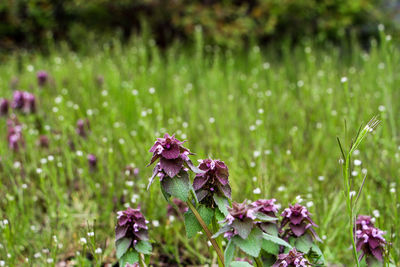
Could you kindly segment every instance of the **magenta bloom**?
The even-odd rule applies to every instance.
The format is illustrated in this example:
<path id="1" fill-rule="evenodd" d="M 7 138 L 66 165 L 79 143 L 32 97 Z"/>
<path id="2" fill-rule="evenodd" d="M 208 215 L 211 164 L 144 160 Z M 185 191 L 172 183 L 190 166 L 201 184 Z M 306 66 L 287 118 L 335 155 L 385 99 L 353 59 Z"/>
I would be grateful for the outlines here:
<path id="1" fill-rule="evenodd" d="M 320 240 L 314 229 L 311 227 L 318 227 L 313 221 L 310 217 L 310 214 L 306 207 L 305 207 L 297 203 L 294 205 L 289 205 L 289 208 L 286 208 L 281 215 L 283 218 L 281 224 L 281 229 L 289 223 L 289 227 L 292 233 L 297 237 L 302 236 L 308 229 L 311 233 L 315 239 Z"/>
<path id="2" fill-rule="evenodd" d="M 243 203 L 239 203 L 233 202 L 232 204 L 232 208 L 228 207 L 228 214 L 225 219 L 222 223 L 227 223 L 220 229 L 221 233 L 224 233 L 224 238 L 230 239 L 234 236 L 239 235 L 241 238 L 246 239 L 250 233 L 254 225 L 253 220 L 256 220 L 255 212 L 250 205 L 247 205 L 245 200 Z"/>
<path id="3" fill-rule="evenodd" d="M 371 256 L 375 257 L 378 261 L 383 261 L 383 253 L 386 242 L 385 238 L 383 236 L 384 232 L 379 229 L 374 227 L 373 223 L 371 221 L 371 217 L 369 216 L 360 215 L 357 219 L 356 224 L 356 242 L 357 252 L 362 251 L 360 256 L 360 260 L 365 256 L 369 257 Z"/>
<path id="4" fill-rule="evenodd" d="M 138 241 L 148 240 L 148 229 L 147 224 L 148 222 L 143 215 L 140 210 L 140 208 L 136 209 L 128 208 L 127 210 L 118 212 L 118 220 L 115 232 L 116 232 L 116 241 L 117 241 L 123 238 L 127 238 L 131 239 L 130 246 L 134 246 Z"/>
<path id="5" fill-rule="evenodd" d="M 9 119 L 7 122 L 8 130 L 7 139 L 9 146 L 10 149 L 14 151 L 18 151 L 20 148 L 24 146 L 24 141 L 22 135 L 22 127 L 16 119 L 12 120 L 13 119 Z"/>
<path id="6" fill-rule="evenodd" d="M 229 199 L 231 198 L 231 190 L 228 179 L 229 175 L 228 169 L 224 162 L 220 161 L 221 160 L 203 159 L 198 167 L 203 172 L 197 173 L 193 183 L 193 187 L 196 193 L 197 197 L 199 201 L 207 203 L 211 201 L 213 203 L 212 197 L 215 193 L 221 196 L 224 196 Z"/>
<path id="7" fill-rule="evenodd" d="M 38 71 L 37 74 L 37 78 L 38 84 L 39 86 L 43 86 L 47 83 L 48 79 L 49 76 L 47 72 L 42 70 L 43 71 Z"/>
<path id="8" fill-rule="evenodd" d="M 88 159 L 88 163 L 91 170 L 92 170 L 96 169 L 97 165 L 97 157 L 95 155 L 91 154 L 90 153 L 87 157 Z"/>
<path id="9" fill-rule="evenodd" d="M 278 260 L 271 266 L 274 267 L 302 267 L 311 266 L 311 265 L 308 261 L 308 260 L 303 257 L 304 255 L 303 253 L 299 252 L 294 248 L 290 250 L 288 254 L 279 254 L 278 256 Z"/>
<path id="10" fill-rule="evenodd" d="M 28 92 L 20 91 L 15 91 L 13 95 L 13 100 L 11 106 L 12 108 L 16 110 L 20 110 L 26 114 L 30 113 L 34 113 L 36 110 L 36 100 L 34 95 Z"/>
<path id="11" fill-rule="evenodd" d="M 9 101 L 7 99 L 1 98 L 0 101 L 0 117 L 5 116 L 9 115 L 8 114 L 9 106 Z"/>
<path id="12" fill-rule="evenodd" d="M 159 159 L 159 163 L 154 167 L 153 174 L 150 180 L 149 186 L 153 183 L 154 177 L 158 174 L 161 180 L 165 176 L 173 178 L 184 168 L 184 163 L 195 172 L 198 172 L 197 168 L 193 166 L 193 165 L 188 156 L 192 154 L 188 149 L 182 146 L 183 142 L 176 139 L 174 135 L 170 136 L 167 132 L 163 138 L 157 138 L 157 140 L 150 150 L 148 151 L 154 154 L 153 155 L 150 162 L 148 166 L 152 164 Z"/>
<path id="13" fill-rule="evenodd" d="M 262 213 L 268 216 L 272 217 L 276 217 L 276 213 L 278 212 L 278 206 L 275 204 L 276 200 L 277 199 L 268 199 L 270 200 L 264 199 L 259 199 L 251 204 L 255 211 L 261 212 Z"/>
<path id="14" fill-rule="evenodd" d="M 88 119 L 80 119 L 77 121 L 76 132 L 77 134 L 82 137 L 87 137 L 87 135 L 90 131 L 90 124 Z"/>

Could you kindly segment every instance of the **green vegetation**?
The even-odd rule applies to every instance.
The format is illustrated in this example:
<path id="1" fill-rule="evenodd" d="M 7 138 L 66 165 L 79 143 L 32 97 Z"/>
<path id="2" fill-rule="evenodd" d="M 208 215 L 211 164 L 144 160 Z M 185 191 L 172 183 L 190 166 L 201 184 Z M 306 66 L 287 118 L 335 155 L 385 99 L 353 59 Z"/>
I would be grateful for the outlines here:
<path id="1" fill-rule="evenodd" d="M 395 263 L 400 264 L 400 239 L 397 227 L 400 223 L 399 143 L 400 51 L 381 31 L 381 46 L 373 42 L 370 51 L 365 51 L 354 45 L 347 51 L 334 47 L 319 48 L 309 44 L 264 50 L 254 46 L 241 53 L 203 45 L 200 37 L 196 48 L 190 49 L 175 45 L 162 52 L 151 41 L 135 40 L 125 47 L 116 42 L 101 48 L 93 46 L 90 55 L 80 56 L 67 49 L 56 49 L 46 56 L 31 54 L 12 55 L 0 68 L 0 97 L 11 99 L 14 88 L 31 92 L 37 97 L 37 113 L 29 115 L 16 114 L 23 127 L 24 149 L 14 153 L 8 148 L 6 118 L 0 118 L 0 177 L 0 258 L 10 266 L 25 265 L 26 259 L 35 266 L 49 265 L 72 258 L 80 265 L 90 264 L 86 252 L 90 253 L 96 266 L 103 262 L 116 263 L 114 236 L 116 211 L 139 205 L 149 221 L 150 240 L 155 240 L 151 261 L 157 266 L 165 266 L 212 263 L 204 235 L 191 240 L 186 240 L 183 218 L 166 216 L 167 207 L 156 181 L 147 193 L 146 187 L 153 168 L 145 168 L 152 154 L 148 152 L 156 138 L 167 132 L 191 141 L 185 145 L 195 152 L 194 160 L 210 157 L 223 160 L 229 168 L 233 197 L 238 203 L 245 199 L 276 198 L 281 205 L 280 213 L 289 204 L 299 201 L 309 209 L 319 227 L 317 231 L 323 242 L 320 246 L 328 263 L 354 265 L 349 233 L 348 216 L 340 160 L 341 154 L 336 137 L 340 137 L 346 151 L 360 124 L 377 114 L 382 123 L 352 154 L 350 182 L 359 186 L 367 172 L 367 179 L 354 214 L 367 214 L 376 217 L 376 226 L 387 231 L 385 238 L 392 243 L 391 252 Z M 88 117 L 91 129 L 86 138 L 78 136 L 75 130 L 77 120 Z M 44 87 L 37 86 L 36 73 L 45 69 L 51 76 Z M 50 138 L 49 148 L 45 149 L 36 146 L 40 134 Z M 94 154 L 97 158 L 97 169 L 89 168 L 87 154 Z M 130 164 L 140 169 L 136 177 L 125 167 Z"/>

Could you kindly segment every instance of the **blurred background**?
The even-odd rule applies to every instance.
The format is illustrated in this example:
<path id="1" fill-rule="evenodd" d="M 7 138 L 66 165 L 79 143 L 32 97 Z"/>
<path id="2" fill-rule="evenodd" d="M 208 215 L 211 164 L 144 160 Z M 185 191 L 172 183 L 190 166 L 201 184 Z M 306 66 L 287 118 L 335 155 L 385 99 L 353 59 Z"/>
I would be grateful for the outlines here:
<path id="1" fill-rule="evenodd" d="M 227 1 L 199 0 L 184 1 L 174 0 L 94 0 L 89 1 L 79 0 L 2 0 L 0 4 L 0 45 L 1 49 L 26 48 L 38 48 L 45 49 L 49 42 L 58 41 L 65 41 L 74 49 L 83 49 L 87 40 L 106 42 L 111 37 L 126 40 L 138 33 L 151 34 L 159 46 L 164 47 L 176 41 L 191 42 L 194 38 L 195 28 L 201 26 L 207 43 L 230 47 L 242 47 L 254 40 L 260 43 L 278 42 L 289 37 L 293 42 L 312 37 L 318 42 L 339 42 L 351 35 L 367 44 L 366 40 L 377 35 L 377 24 L 384 24 L 389 31 L 399 32 L 400 2 L 396 0 L 271 0 Z"/>

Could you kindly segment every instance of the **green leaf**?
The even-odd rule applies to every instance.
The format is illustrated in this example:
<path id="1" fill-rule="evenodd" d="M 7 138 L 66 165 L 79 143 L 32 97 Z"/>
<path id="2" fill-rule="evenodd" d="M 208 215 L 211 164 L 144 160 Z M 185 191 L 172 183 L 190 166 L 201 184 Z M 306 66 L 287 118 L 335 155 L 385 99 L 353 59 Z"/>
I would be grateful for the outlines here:
<path id="1" fill-rule="evenodd" d="M 278 236 L 278 228 L 276 224 L 272 223 L 261 223 L 260 226 L 261 228 L 264 232 L 273 236 Z"/>
<path id="2" fill-rule="evenodd" d="M 297 250 L 306 254 L 309 252 L 313 244 L 313 241 L 310 235 L 306 234 L 302 236 L 297 238 L 295 242 L 295 246 Z"/>
<path id="3" fill-rule="evenodd" d="M 191 210 L 188 210 L 184 215 L 185 225 L 186 233 L 188 238 L 192 238 L 194 236 L 200 231 L 202 230 L 202 228 L 195 216 Z"/>
<path id="4" fill-rule="evenodd" d="M 216 238 L 222 234 L 232 229 L 231 228 L 229 225 L 225 225 L 223 226 L 211 237 L 215 239 Z"/>
<path id="5" fill-rule="evenodd" d="M 169 202 L 169 200 L 171 196 L 169 193 L 167 193 L 161 183 L 160 184 L 161 191 L 165 199 Z"/>
<path id="6" fill-rule="evenodd" d="M 228 215 L 228 211 L 227 208 L 229 205 L 229 203 L 226 197 L 222 197 L 217 195 L 218 194 L 214 194 L 213 197 L 214 200 L 217 205 L 219 210 L 226 216 Z"/>
<path id="7" fill-rule="evenodd" d="M 207 207 L 204 205 L 200 205 L 198 209 L 198 211 L 202 219 L 203 219 L 207 226 L 212 222 L 212 220 L 214 213 L 212 209 Z"/>
<path id="8" fill-rule="evenodd" d="M 287 243 L 287 242 L 280 238 L 266 233 L 263 233 L 263 239 L 271 241 L 276 244 L 280 245 L 285 246 L 291 249 L 293 247 Z"/>
<path id="9" fill-rule="evenodd" d="M 246 219 L 242 221 L 236 220 L 235 219 L 231 225 L 237 232 L 238 232 L 239 236 L 245 239 L 250 233 L 253 227 L 253 222 L 251 219 L 247 218 Z"/>
<path id="10" fill-rule="evenodd" d="M 277 221 L 278 220 L 277 218 L 268 216 L 260 212 L 256 212 L 255 215 L 257 219 L 267 222 Z"/>
<path id="11" fill-rule="evenodd" d="M 274 255 L 278 255 L 279 253 L 279 245 L 269 240 L 263 239 L 262 244 L 262 249 L 267 252 Z"/>
<path id="12" fill-rule="evenodd" d="M 262 243 L 262 231 L 258 228 L 254 228 L 251 232 L 246 239 L 244 239 L 237 235 L 232 238 L 233 242 L 244 252 L 249 255 L 253 257 L 258 257 L 259 254 L 261 249 Z"/>
<path id="13" fill-rule="evenodd" d="M 220 222 L 224 220 L 225 218 L 224 214 L 218 209 L 213 210 L 215 211 L 215 217 L 217 222 Z"/>
<path id="14" fill-rule="evenodd" d="M 125 253 L 121 259 L 119 259 L 119 266 L 124 266 L 128 263 L 131 264 L 135 263 L 139 261 L 139 254 L 135 250 L 131 249 L 126 253 Z"/>
<path id="15" fill-rule="evenodd" d="M 152 250 L 152 246 L 149 241 L 139 241 L 135 246 L 136 251 L 143 254 L 151 254 Z"/>
<path id="16" fill-rule="evenodd" d="M 126 252 L 130 246 L 132 242 L 132 239 L 130 238 L 123 238 L 116 241 L 116 255 L 119 260 Z"/>
<path id="17" fill-rule="evenodd" d="M 248 263 L 249 262 L 240 261 L 235 261 L 231 263 L 230 267 L 251 267 L 254 266 Z"/>
<path id="18" fill-rule="evenodd" d="M 190 185 L 188 175 L 188 173 L 186 172 L 181 171 L 178 175 L 172 178 L 168 177 L 164 177 L 161 182 L 161 185 L 165 191 L 166 192 L 170 195 L 171 195 L 181 200 L 186 202 L 188 199 L 189 194 L 190 190 Z"/>
<path id="19" fill-rule="evenodd" d="M 224 261 L 225 266 L 230 266 L 230 264 L 233 259 L 235 251 L 235 244 L 234 244 L 231 239 L 228 243 L 224 252 L 224 257 L 225 263 Z"/>
<path id="20" fill-rule="evenodd" d="M 313 243 L 311 249 L 317 256 L 320 262 L 324 264 L 325 262 L 325 260 L 323 254 L 321 250 L 318 246 L 317 244 Z"/>

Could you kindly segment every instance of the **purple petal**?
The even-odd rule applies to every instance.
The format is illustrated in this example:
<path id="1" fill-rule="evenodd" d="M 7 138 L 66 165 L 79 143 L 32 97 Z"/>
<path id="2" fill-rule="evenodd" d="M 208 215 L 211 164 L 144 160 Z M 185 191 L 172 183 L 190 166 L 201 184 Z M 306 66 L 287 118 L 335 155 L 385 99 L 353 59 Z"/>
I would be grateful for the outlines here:
<path id="1" fill-rule="evenodd" d="M 295 225 L 291 223 L 290 226 L 290 227 L 294 234 L 298 237 L 304 234 L 304 233 L 306 229 L 304 225 L 304 224 L 299 225 Z"/>
<path id="2" fill-rule="evenodd" d="M 379 240 L 378 240 L 375 238 L 371 236 L 370 236 L 368 240 L 369 246 L 372 248 L 370 249 L 374 249 L 378 247 L 380 243 Z"/>
<path id="3" fill-rule="evenodd" d="M 124 237 L 125 237 L 128 227 L 127 225 L 125 226 L 119 226 L 119 224 L 116 228 L 115 233 L 116 231 L 116 240 L 118 240 Z"/>
<path id="4" fill-rule="evenodd" d="M 164 170 L 167 175 L 172 178 L 173 177 L 177 175 L 182 168 L 183 160 L 179 158 L 177 159 L 169 159 L 161 158 L 160 161 L 160 166 L 162 170 Z"/>
<path id="5" fill-rule="evenodd" d="M 202 176 L 196 176 L 194 179 L 193 184 L 193 188 L 194 190 L 198 190 L 204 186 L 208 180 L 208 177 Z"/>
<path id="6" fill-rule="evenodd" d="M 198 190 L 200 191 L 196 191 L 196 195 L 199 202 L 203 200 L 208 194 L 209 192 L 205 190 Z"/>
<path id="7" fill-rule="evenodd" d="M 231 188 L 229 184 L 228 184 L 221 186 L 222 185 L 218 185 L 218 187 L 220 190 L 224 195 L 226 197 L 229 199 L 231 199 Z"/>
<path id="8" fill-rule="evenodd" d="M 172 145 L 169 150 L 165 149 L 163 150 L 161 154 L 161 155 L 167 159 L 175 159 L 179 157 L 180 153 L 180 147 L 177 145 Z"/>
<path id="9" fill-rule="evenodd" d="M 153 172 L 153 173 L 149 180 L 149 183 L 147 187 L 147 189 L 148 191 L 150 187 L 154 180 L 154 179 L 159 172 L 160 171 L 160 167 L 158 164 L 154 167 Z"/>
<path id="10" fill-rule="evenodd" d="M 291 223 L 297 225 L 301 223 L 303 219 L 304 218 L 300 215 L 296 216 L 292 215 L 291 217 L 290 215 L 290 219 Z"/>
<path id="11" fill-rule="evenodd" d="M 374 258 L 376 258 L 380 261 L 382 261 L 383 260 L 382 251 L 380 247 L 377 248 L 373 249 L 371 249 L 372 254 L 376 257 Z"/>

